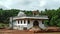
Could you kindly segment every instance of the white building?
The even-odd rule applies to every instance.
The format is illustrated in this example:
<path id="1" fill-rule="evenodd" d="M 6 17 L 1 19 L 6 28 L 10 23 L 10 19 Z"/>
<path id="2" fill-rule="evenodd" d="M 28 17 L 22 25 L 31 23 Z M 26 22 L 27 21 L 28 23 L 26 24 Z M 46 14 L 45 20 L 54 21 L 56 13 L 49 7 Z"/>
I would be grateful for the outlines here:
<path id="1" fill-rule="evenodd" d="M 43 21 L 48 19 L 48 16 L 39 16 L 38 12 L 36 11 L 31 12 L 33 13 L 33 16 L 25 16 L 27 15 L 23 13 L 25 12 L 19 12 L 17 16 L 15 17 L 10 17 L 10 23 L 9 24 L 11 28 L 21 30 L 27 29 L 27 30 L 35 26 L 39 26 L 40 28 L 45 29 L 46 28 L 43 23 Z"/>

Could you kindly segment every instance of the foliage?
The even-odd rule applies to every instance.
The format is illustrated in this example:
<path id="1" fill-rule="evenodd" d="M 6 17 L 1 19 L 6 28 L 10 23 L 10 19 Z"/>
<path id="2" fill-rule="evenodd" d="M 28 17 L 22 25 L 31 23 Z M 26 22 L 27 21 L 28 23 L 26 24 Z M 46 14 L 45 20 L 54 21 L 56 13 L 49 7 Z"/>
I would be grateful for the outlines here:
<path id="1" fill-rule="evenodd" d="M 57 10 L 53 9 L 51 10 L 45 9 L 45 11 L 41 11 L 40 14 L 41 15 L 47 15 L 49 19 L 47 22 L 46 20 L 44 24 L 50 26 L 56 26 L 60 27 L 60 8 L 56 9 Z M 9 17 L 16 16 L 17 16 L 18 12 L 21 11 L 23 10 L 20 10 L 16 9 L 6 10 L 0 9 L 0 21 L 1 23 L 5 23 L 5 24 L 9 23 Z M 23 13 L 24 11 L 27 16 L 29 15 L 32 15 L 32 11 L 28 11 L 24 10 Z"/>
<path id="2" fill-rule="evenodd" d="M 8 24 L 0 23 L 0 28 L 3 28 L 8 27 Z"/>
<path id="3" fill-rule="evenodd" d="M 60 8 L 56 10 L 53 9 L 51 10 L 44 9 L 46 10 L 43 12 L 43 14 L 48 15 L 49 19 L 48 23 L 49 22 L 48 24 L 47 22 L 48 26 L 59 26 L 60 28 Z"/>

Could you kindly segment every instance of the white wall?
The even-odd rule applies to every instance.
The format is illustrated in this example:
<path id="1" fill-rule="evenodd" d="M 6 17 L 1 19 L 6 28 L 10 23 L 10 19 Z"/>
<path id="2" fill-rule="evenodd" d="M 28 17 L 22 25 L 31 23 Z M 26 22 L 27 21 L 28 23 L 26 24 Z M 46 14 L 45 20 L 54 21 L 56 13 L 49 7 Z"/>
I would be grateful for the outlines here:
<path id="1" fill-rule="evenodd" d="M 14 24 L 13 29 L 16 29 L 23 30 L 24 27 L 27 27 L 28 30 L 29 28 L 33 27 L 33 21 L 35 20 L 30 21 L 30 24 L 28 24 L 28 20 L 25 20 L 26 22 L 24 25 L 24 21 L 23 19 L 22 21 L 22 25 L 20 19 L 19 22 L 20 23 L 19 25 L 17 19 L 14 23 L 13 21 L 13 26 Z"/>
<path id="2" fill-rule="evenodd" d="M 30 20 L 30 24 L 27 25 L 27 29 L 28 29 L 32 27 L 33 27 L 33 21 L 35 20 Z"/>
<path id="3" fill-rule="evenodd" d="M 39 24 L 39 27 L 43 29 L 45 29 L 46 28 L 44 24 L 42 24 L 42 21 L 38 20 Z M 31 19 L 30 24 L 29 23 L 27 29 L 28 27 L 28 29 L 34 26 L 33 25 L 34 20 L 32 20 Z"/>
<path id="4" fill-rule="evenodd" d="M 17 19 L 14 23 L 13 21 L 13 26 L 14 24 L 13 29 L 23 30 L 24 27 L 27 27 L 27 23 L 24 24 L 24 20 L 22 20 L 22 24 L 21 25 L 21 20 L 19 20 L 19 25 L 18 23 Z"/>
<path id="5" fill-rule="evenodd" d="M 38 21 L 39 23 L 39 27 L 43 29 L 46 29 L 45 25 L 41 23 L 43 22 L 42 21 Z"/>
<path id="6" fill-rule="evenodd" d="M 30 20 L 30 24 L 28 24 L 28 20 L 25 20 L 26 23 L 24 25 L 24 20 L 22 20 L 22 24 L 21 25 L 21 20 L 19 20 L 19 25 L 18 22 L 17 20 L 13 22 L 13 29 L 23 30 L 24 27 L 27 27 L 28 30 L 29 28 L 33 27 L 33 24 L 34 20 Z M 42 21 L 38 20 L 39 24 L 39 27 L 43 29 L 47 28 L 43 25 L 45 24 L 42 24 Z M 12 25 L 11 23 L 10 26 Z"/>

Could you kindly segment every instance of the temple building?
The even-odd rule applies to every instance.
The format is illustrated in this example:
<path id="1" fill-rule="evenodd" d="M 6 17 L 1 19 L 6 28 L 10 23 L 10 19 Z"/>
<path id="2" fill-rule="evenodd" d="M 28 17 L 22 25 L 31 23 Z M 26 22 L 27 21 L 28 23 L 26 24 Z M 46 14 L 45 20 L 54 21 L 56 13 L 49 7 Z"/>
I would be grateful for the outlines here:
<path id="1" fill-rule="evenodd" d="M 10 28 L 16 29 L 19 30 L 25 30 L 34 29 L 34 27 L 37 28 L 45 29 L 46 27 L 43 22 L 44 20 L 48 20 L 48 16 L 44 15 L 39 15 L 39 12 L 37 11 L 32 11 L 32 15 L 34 16 L 28 16 L 23 12 L 20 11 L 17 16 L 13 17 L 10 17 L 10 23 L 9 24 Z"/>

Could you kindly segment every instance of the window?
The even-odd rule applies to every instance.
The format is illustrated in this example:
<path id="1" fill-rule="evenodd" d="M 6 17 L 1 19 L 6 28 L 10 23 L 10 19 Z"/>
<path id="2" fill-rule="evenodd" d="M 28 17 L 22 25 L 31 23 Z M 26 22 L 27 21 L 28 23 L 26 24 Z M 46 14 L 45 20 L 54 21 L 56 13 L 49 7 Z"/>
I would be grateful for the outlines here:
<path id="1" fill-rule="evenodd" d="M 26 23 L 24 19 L 24 25 Z"/>
<path id="2" fill-rule="evenodd" d="M 44 24 L 44 21 L 42 21 L 42 24 Z"/>
<path id="3" fill-rule="evenodd" d="M 28 24 L 30 24 L 30 21 L 28 19 Z"/>
<path id="4" fill-rule="evenodd" d="M 18 23 L 19 25 L 19 21 L 18 19 Z"/>
<path id="5" fill-rule="evenodd" d="M 22 28 L 25 30 L 27 30 L 27 27 Z"/>
<path id="6" fill-rule="evenodd" d="M 22 25 L 22 21 L 21 19 L 21 23 Z"/>

